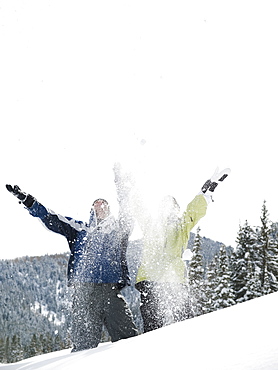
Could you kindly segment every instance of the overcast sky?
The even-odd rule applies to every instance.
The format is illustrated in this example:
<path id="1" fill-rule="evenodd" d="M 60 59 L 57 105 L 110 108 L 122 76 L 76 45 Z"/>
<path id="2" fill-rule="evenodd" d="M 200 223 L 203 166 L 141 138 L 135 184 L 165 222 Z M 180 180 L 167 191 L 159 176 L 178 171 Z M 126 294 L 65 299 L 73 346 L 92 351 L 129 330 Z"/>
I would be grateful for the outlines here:
<path id="1" fill-rule="evenodd" d="M 251 226 L 259 225 L 262 205 L 266 199 L 271 221 L 278 221 L 277 192 L 278 178 L 276 173 L 277 149 L 278 54 L 277 49 L 278 30 L 276 1 L 151 1 L 84 1 L 54 0 L 0 1 L 0 57 L 1 185 L 0 191 L 2 240 L 1 245 L 1 258 L 61 252 L 69 250 L 65 239 L 46 230 L 5 189 L 5 183 L 17 184 L 25 191 L 30 193 L 47 207 L 63 215 L 87 221 L 92 201 L 101 196 L 111 202 L 113 213 L 117 214 L 117 208 L 112 169 L 115 162 L 120 161 L 124 168 L 131 170 L 139 177 L 146 196 L 154 198 L 164 194 L 174 194 L 183 209 L 190 202 L 217 167 L 231 167 L 231 174 L 215 191 L 215 202 L 209 205 L 207 215 L 200 221 L 201 235 L 234 246 L 239 226 L 247 220 Z"/>

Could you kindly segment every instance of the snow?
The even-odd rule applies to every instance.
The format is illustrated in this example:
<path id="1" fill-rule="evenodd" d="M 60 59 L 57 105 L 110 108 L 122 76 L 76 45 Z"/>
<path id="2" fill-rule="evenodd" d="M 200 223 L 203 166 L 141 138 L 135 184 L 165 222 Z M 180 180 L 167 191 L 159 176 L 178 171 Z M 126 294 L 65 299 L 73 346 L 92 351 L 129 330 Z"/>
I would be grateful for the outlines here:
<path id="1" fill-rule="evenodd" d="M 70 349 L 30 358 L 14 364 L 0 365 L 0 369 L 14 370 L 53 369 L 65 369 L 69 370 L 98 368 L 111 369 L 121 369 L 125 366 L 134 369 L 167 369 L 174 368 L 196 370 L 253 370 L 278 369 L 278 343 L 277 339 L 278 327 L 277 313 L 278 305 L 278 293 L 274 293 L 258 298 L 221 310 L 175 324 L 132 338 L 113 343 L 102 343 L 98 348 L 70 354 Z"/>

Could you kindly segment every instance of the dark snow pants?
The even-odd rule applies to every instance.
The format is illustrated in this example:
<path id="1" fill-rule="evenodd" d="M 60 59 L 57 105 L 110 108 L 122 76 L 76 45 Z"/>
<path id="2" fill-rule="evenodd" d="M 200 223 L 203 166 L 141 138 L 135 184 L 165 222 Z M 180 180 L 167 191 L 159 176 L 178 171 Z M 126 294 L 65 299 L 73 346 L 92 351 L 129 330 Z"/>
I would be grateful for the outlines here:
<path id="1" fill-rule="evenodd" d="M 72 332 L 73 351 L 77 351 L 97 347 L 101 339 L 103 325 L 105 325 L 111 338 L 112 342 L 131 337 L 138 334 L 137 330 L 133 321 L 132 313 L 123 297 L 115 284 L 104 284 L 80 283 L 74 285 L 73 309 Z"/>
<path id="2" fill-rule="evenodd" d="M 136 288 L 140 291 L 141 304 L 140 309 L 143 322 L 144 332 L 146 332 L 163 327 L 164 326 L 171 323 L 182 321 L 190 317 L 190 305 L 187 288 L 184 284 L 161 283 L 147 281 L 143 281 L 136 284 Z"/>

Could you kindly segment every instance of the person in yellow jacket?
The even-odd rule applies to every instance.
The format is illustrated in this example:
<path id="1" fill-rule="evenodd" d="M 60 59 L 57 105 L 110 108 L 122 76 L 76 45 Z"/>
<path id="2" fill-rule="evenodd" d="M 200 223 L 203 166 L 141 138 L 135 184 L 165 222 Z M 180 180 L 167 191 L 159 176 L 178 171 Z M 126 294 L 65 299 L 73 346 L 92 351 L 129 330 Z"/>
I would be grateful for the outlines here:
<path id="1" fill-rule="evenodd" d="M 189 305 L 186 284 L 186 268 L 182 256 L 187 246 L 191 230 L 206 213 L 208 203 L 212 200 L 212 195 L 218 183 L 223 181 L 230 174 L 230 169 L 226 169 L 220 172 L 217 169 L 213 175 L 203 186 L 200 193 L 189 203 L 185 212 L 179 218 L 179 206 L 174 197 L 168 196 L 163 199 L 158 219 L 154 222 L 150 217 L 146 217 L 146 213 L 138 208 L 138 201 L 136 214 L 138 222 L 143 234 L 143 247 L 141 263 L 137 272 L 136 287 L 140 294 L 141 302 L 140 309 L 143 321 L 144 333 L 159 328 L 170 322 L 182 321 L 188 317 L 188 310 Z"/>

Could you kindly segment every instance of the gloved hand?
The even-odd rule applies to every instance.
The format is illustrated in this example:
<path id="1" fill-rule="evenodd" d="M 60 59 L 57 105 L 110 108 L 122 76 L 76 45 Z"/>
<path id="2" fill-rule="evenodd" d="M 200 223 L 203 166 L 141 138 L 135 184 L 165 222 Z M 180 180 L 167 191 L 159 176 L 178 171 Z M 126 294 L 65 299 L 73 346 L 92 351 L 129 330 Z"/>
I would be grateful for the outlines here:
<path id="1" fill-rule="evenodd" d="M 219 172 L 218 166 L 214 173 L 209 180 L 207 180 L 203 186 L 202 185 L 201 191 L 204 195 L 207 191 L 212 193 L 218 185 L 220 181 L 221 182 L 224 181 L 225 178 L 230 174 L 231 170 L 228 168 L 225 169 Z"/>
<path id="2" fill-rule="evenodd" d="M 35 198 L 29 194 L 27 194 L 21 191 L 21 189 L 16 184 L 14 187 L 8 184 L 7 183 L 6 187 L 9 192 L 10 192 L 20 200 L 20 204 L 21 202 L 28 208 L 30 208 L 33 204 L 35 202 Z"/>

